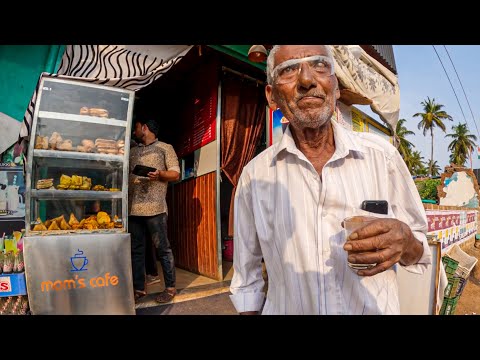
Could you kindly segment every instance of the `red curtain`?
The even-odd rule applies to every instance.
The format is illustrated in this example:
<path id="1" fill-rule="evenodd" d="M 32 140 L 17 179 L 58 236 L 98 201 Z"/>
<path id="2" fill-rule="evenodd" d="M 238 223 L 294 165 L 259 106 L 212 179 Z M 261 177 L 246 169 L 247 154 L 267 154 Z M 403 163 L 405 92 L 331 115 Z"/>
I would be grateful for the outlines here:
<path id="1" fill-rule="evenodd" d="M 265 126 L 266 106 L 267 105 L 265 96 L 264 87 L 253 81 L 237 76 L 227 74 L 223 79 L 222 92 L 222 115 L 221 140 L 222 162 L 221 168 L 233 186 L 230 205 L 228 235 L 233 237 L 233 211 L 234 197 L 237 184 L 243 168 L 254 156 Z"/>

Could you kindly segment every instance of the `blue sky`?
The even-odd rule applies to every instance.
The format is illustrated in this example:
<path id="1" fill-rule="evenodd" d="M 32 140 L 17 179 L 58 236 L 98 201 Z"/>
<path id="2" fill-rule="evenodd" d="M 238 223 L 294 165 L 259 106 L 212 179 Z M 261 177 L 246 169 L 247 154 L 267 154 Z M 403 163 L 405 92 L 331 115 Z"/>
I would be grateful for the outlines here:
<path id="1" fill-rule="evenodd" d="M 421 104 L 427 97 L 434 98 L 436 102 L 444 105 L 443 109 L 453 117 L 453 121 L 446 121 L 446 133 L 452 133 L 452 125 L 467 121 L 470 132 L 480 138 L 472 115 L 472 111 L 477 125 L 480 130 L 480 45 L 446 45 L 467 96 L 470 109 L 457 76 L 443 45 L 434 45 L 437 51 L 452 83 L 460 103 L 460 107 L 443 68 L 434 50 L 432 45 L 394 45 L 394 52 L 400 88 L 400 117 L 407 120 L 406 127 L 416 133 L 408 138 L 421 153 L 426 161 L 430 159 L 431 147 L 431 135 L 423 136 L 423 132 L 417 128 L 420 118 L 412 115 L 418 112 L 424 112 Z M 443 172 L 444 166 L 449 164 L 448 144 L 452 141 L 439 129 L 434 129 L 434 158 L 440 166 Z M 480 161 L 476 150 L 473 154 L 473 168 L 480 168 Z M 369 107 L 361 106 L 360 109 L 377 120 L 379 116 L 370 111 Z M 480 146 L 480 140 L 476 142 Z M 466 165 L 470 166 L 469 160 Z"/>

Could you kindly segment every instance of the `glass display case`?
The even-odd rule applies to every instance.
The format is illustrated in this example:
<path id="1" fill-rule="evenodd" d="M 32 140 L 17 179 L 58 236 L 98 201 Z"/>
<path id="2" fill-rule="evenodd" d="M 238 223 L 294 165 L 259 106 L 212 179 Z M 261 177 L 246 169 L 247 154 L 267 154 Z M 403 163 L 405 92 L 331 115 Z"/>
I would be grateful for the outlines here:
<path id="1" fill-rule="evenodd" d="M 70 234 L 109 233 L 125 232 L 127 228 L 128 162 L 134 95 L 133 91 L 83 82 L 46 77 L 41 82 L 32 127 L 26 174 L 26 236 Z"/>

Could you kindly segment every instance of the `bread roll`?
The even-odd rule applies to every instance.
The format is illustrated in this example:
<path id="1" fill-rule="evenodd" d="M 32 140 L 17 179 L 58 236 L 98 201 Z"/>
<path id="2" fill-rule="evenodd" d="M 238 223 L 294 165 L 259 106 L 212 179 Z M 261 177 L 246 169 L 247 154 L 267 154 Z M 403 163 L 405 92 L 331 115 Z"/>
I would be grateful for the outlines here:
<path id="1" fill-rule="evenodd" d="M 101 153 L 112 154 L 118 154 L 118 150 L 114 148 L 109 148 L 97 147 L 97 152 Z"/>
<path id="2" fill-rule="evenodd" d="M 81 142 L 82 145 L 86 147 L 92 147 L 92 149 L 95 145 L 93 141 L 88 139 L 83 139 Z"/>
<path id="3" fill-rule="evenodd" d="M 89 110 L 89 114 L 92 116 L 103 117 L 108 118 L 109 113 L 108 112 L 106 109 L 98 108 L 90 108 Z"/>

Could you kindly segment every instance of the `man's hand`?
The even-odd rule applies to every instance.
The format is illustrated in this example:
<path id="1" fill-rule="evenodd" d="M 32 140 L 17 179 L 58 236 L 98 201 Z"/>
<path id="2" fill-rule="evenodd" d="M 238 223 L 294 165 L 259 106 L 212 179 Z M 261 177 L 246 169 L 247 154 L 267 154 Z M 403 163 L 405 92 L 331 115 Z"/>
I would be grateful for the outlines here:
<path id="1" fill-rule="evenodd" d="M 149 180 L 154 181 L 168 181 L 166 182 L 177 181 L 180 177 L 180 176 L 179 172 L 170 170 L 162 171 L 157 169 L 155 172 L 150 172 L 147 174 L 149 178 Z"/>
<path id="2" fill-rule="evenodd" d="M 405 266 L 415 264 L 420 259 L 423 254 L 423 244 L 415 238 L 410 228 L 404 223 L 396 219 L 378 219 L 359 229 L 352 233 L 347 240 L 344 246 L 344 250 L 349 251 L 348 262 L 358 264 L 364 264 L 376 263 L 377 265 L 371 269 L 358 271 L 358 275 L 363 276 L 371 276 L 384 271 L 388 269 L 398 262 Z"/>
<path id="3" fill-rule="evenodd" d="M 161 175 L 162 171 L 161 171 L 157 169 L 157 170 L 153 172 L 149 172 L 147 175 L 149 178 L 149 180 L 158 181 L 161 179 Z"/>

